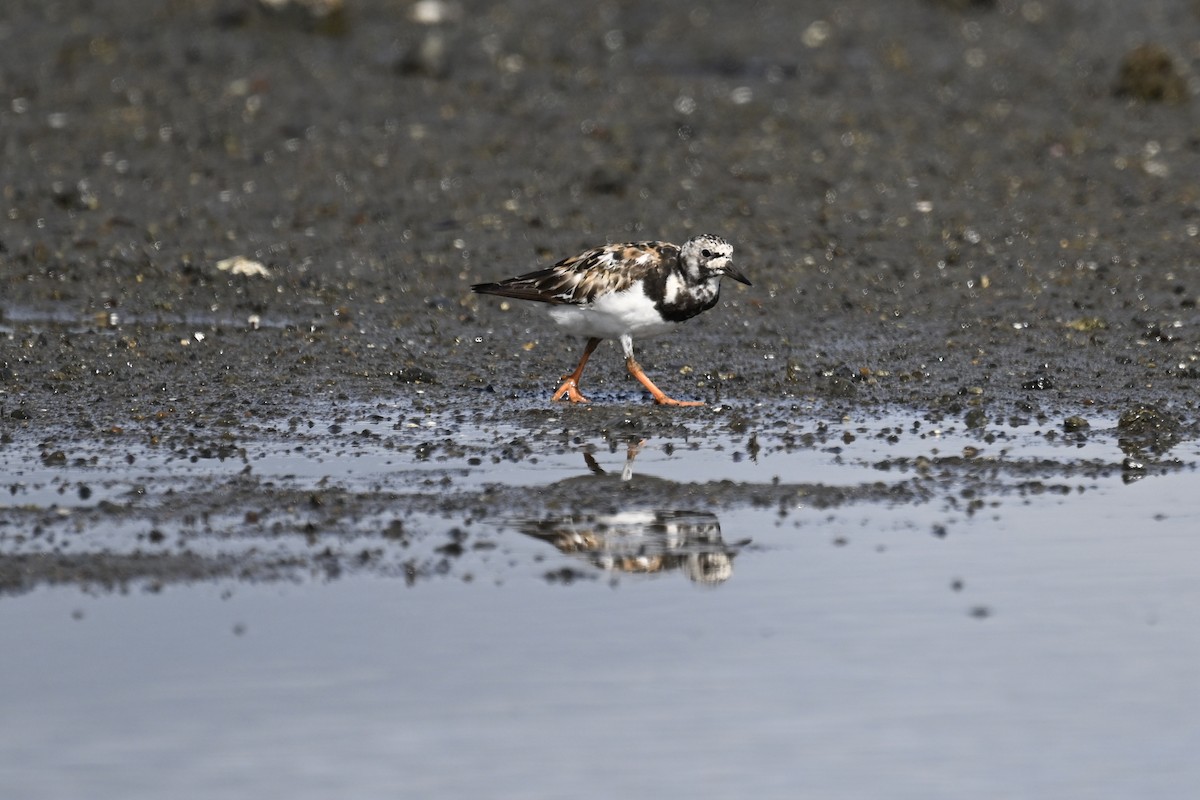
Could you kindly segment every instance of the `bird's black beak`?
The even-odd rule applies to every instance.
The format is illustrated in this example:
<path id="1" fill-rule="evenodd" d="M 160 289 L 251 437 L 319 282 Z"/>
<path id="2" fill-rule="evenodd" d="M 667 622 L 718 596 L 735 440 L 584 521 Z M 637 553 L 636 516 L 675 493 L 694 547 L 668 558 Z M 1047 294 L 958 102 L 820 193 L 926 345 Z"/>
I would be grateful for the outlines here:
<path id="1" fill-rule="evenodd" d="M 723 274 L 745 285 L 750 286 L 753 284 L 739 271 L 730 264 L 728 264 L 722 270 Z"/>

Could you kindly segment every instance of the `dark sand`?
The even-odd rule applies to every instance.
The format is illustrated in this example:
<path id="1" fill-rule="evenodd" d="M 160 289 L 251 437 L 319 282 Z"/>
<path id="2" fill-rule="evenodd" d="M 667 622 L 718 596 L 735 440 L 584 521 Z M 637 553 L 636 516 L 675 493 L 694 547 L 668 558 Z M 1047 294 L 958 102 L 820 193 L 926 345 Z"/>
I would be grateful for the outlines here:
<path id="1" fill-rule="evenodd" d="M 762 447 L 814 447 L 811 420 L 880 411 L 977 427 L 1032 419 L 1059 431 L 1068 417 L 1118 420 L 1126 454 L 1151 465 L 1196 431 L 1196 389 L 1200 382 L 1200 128 L 1195 75 L 1200 53 L 1200 12 L 1195 2 L 914 2 L 574 4 L 525 0 L 459 7 L 443 24 L 414 22 L 407 2 L 352 2 L 342 17 L 317 23 L 298 11 L 272 15 L 246 2 L 16 2 L 0 19 L 0 188 L 0 445 L 10 465 L 26 457 L 48 468 L 130 463 L 165 454 L 224 475 L 250 444 L 337 450 L 361 434 L 352 425 L 375 408 L 394 451 L 477 459 L 480 470 L 572 448 L 658 437 L 718 437 Z M 533 309 L 470 294 L 469 284 L 516 274 L 605 241 L 657 238 L 679 241 L 701 231 L 726 236 L 753 288 L 727 282 L 721 304 L 678 335 L 639 343 L 639 360 L 669 395 L 708 400 L 707 409 L 657 409 L 626 374 L 614 344 L 601 347 L 584 378 L 592 406 L 552 407 L 547 398 L 580 349 Z M 0 544 L 62 528 L 62 538 L 125 523 L 140 536 L 220 535 L 223 523 L 195 523 L 195 516 L 256 524 L 260 514 L 285 521 L 274 533 L 387 536 L 392 517 L 527 512 L 569 503 L 568 489 L 432 492 L 428 486 L 338 487 L 292 494 L 247 472 L 236 480 L 194 480 L 150 505 L 128 497 L 77 508 L 68 529 L 50 505 L 20 501 L 0 510 Z M 48 582 L 269 577 L 288 563 L 253 568 L 233 557 L 59 555 L 48 552 L 2 558 L 10 591 Z M 787 501 L 788 480 L 779 485 L 647 486 L 645 497 L 700 496 L 709 507 Z M 215 265 L 239 254 L 263 263 L 270 277 L 231 276 Z M 977 472 L 969 458 L 952 465 L 954 481 L 992 486 L 994 464 Z M 830 492 L 826 502 L 876 499 L 870 486 Z M 1049 464 L 1034 477 L 1052 482 L 1078 466 Z M 434 416 L 435 433 L 412 433 L 403 422 Z M 1121 67 L 1138 52 L 1149 68 Z"/>

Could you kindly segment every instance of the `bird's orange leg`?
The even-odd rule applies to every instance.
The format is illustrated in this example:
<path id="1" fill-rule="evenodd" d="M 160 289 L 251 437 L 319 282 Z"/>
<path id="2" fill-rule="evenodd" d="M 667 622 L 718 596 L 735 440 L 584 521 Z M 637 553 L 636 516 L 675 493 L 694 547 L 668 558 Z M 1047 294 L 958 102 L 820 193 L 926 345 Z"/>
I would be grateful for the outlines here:
<path id="1" fill-rule="evenodd" d="M 650 380 L 633 357 L 629 355 L 625 361 L 629 372 L 635 378 L 650 392 L 657 404 L 675 406 L 702 406 L 706 404 L 702 401 L 681 401 L 669 397 Z"/>
<path id="2" fill-rule="evenodd" d="M 598 338 L 589 338 L 580 361 L 574 371 L 562 378 L 563 382 L 553 396 L 551 401 L 559 401 L 565 397 L 573 403 L 590 402 L 578 391 L 578 384 L 585 366 L 592 353 L 602 340 Z"/>

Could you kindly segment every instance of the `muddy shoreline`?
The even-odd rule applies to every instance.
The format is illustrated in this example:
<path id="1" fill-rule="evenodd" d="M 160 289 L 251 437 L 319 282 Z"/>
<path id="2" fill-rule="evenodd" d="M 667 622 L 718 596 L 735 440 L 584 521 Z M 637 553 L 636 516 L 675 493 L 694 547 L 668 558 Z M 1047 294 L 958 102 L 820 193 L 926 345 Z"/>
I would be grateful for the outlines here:
<path id="1" fill-rule="evenodd" d="M 0 227 L 0 455 L 8 467 L 41 470 L 11 486 L 71 484 L 72 508 L 14 497 L 0 512 L 7 592 L 62 580 L 97 586 L 321 570 L 323 549 L 250 568 L 233 554 L 142 558 L 115 551 L 79 561 L 62 547 L 107 528 L 186 543 L 245 527 L 298 537 L 369 540 L 360 553 L 338 550 L 337 569 L 371 563 L 394 518 L 440 516 L 435 536 L 454 539 L 452 518 L 542 514 L 569 504 L 578 487 L 455 489 L 400 475 L 395 486 L 284 487 L 249 468 L 256 449 L 335 454 L 364 439 L 404 460 L 439 459 L 478 473 L 553 455 L 620 452 L 642 440 L 778 450 L 836 447 L 843 419 L 904 418 L 904 432 L 868 424 L 869 435 L 917 436 L 913 422 L 977 432 L 1031 425 L 1058 437 L 1080 415 L 1145 469 L 1176 469 L 1169 451 L 1198 435 L 1195 390 L 1200 383 L 1200 219 L 1195 3 L 1065 3 L 757 4 L 750 13 L 671 2 L 646 10 L 601 3 L 578 18 L 563 3 L 497 3 L 427 22 L 404 3 L 351 3 L 337 26 L 237 3 L 156 4 L 126 0 L 101 10 L 86 3 L 17 3 L 0 29 L 5 55 L 0 126 L 5 156 Z M 706 409 L 653 408 L 606 343 L 589 367 L 590 407 L 551 407 L 547 397 L 580 348 L 534 311 L 470 295 L 468 285 L 546 264 L 589 245 L 627 238 L 681 239 L 704 230 L 727 237 L 753 286 L 726 285 L 721 304 L 678 336 L 639 343 L 640 361 L 668 393 L 708 401 Z M 595 509 L 654 501 L 710 509 L 787 504 L 801 492 L 819 502 L 922 502 L 966 486 L 989 497 L 1018 485 L 1069 485 L 1080 473 L 1130 470 L 1115 453 L 1101 464 L 1015 459 L 998 484 L 995 461 L 967 457 L 935 464 L 944 488 L 891 480 L 847 490 L 799 482 L 604 482 L 581 465 Z M 1162 49 L 1187 91 L 1156 98 L 1130 90 L 1121 60 L 1147 41 Z M 76 483 L 119 483 L 147 462 L 156 465 L 131 483 L 171 482 L 171 495 L 81 498 Z M 267 275 L 234 276 L 216 264 L 239 254 L 262 264 Z M 438 571 L 438 555 L 409 567 L 398 554 L 386 569 Z M 42 534 L 61 538 L 32 556 L 21 548 Z"/>

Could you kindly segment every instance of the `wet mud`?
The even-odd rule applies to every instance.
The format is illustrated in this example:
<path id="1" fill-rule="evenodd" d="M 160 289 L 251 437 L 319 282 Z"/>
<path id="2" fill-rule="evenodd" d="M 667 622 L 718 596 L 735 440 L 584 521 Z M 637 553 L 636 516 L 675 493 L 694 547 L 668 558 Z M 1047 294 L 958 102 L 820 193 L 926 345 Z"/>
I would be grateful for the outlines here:
<path id="1" fill-rule="evenodd" d="M 759 3 L 751 7 L 670 3 L 347 4 L 334 23 L 234 2 L 126 3 L 12 3 L 1 24 L 0 137 L 6 166 L 0 180 L 0 592 L 69 583 L 100 591 L 198 581 L 328 579 L 351 573 L 505 581 L 509 565 L 591 548 L 569 565 L 547 561 L 542 577 L 559 582 L 670 569 L 717 581 L 753 536 L 719 537 L 719 515 L 732 509 L 932 504 L 945 512 L 942 527 L 1008 497 L 1079 490 L 1091 480 L 1192 468 L 1171 454 L 1197 437 L 1196 390 L 1200 383 L 1200 146 L 1195 83 L 1197 12 L 1195 3 Z M 669 395 L 708 402 L 702 409 L 658 409 L 627 375 L 614 344 L 602 345 L 584 378 L 590 406 L 551 405 L 548 396 L 581 349 L 534 309 L 471 295 L 469 285 L 534 268 L 604 241 L 656 238 L 678 241 L 703 230 L 727 237 L 752 288 L 726 282 L 720 304 L 677 335 L 636 343 L 640 362 Z M 850 452 L 865 439 L 896 451 L 853 461 L 868 474 L 849 483 L 787 473 L 745 479 L 738 467 L 777 454 Z M 936 429 L 956 432 L 955 452 L 901 452 Z M 612 529 L 646 539 L 629 553 L 597 543 Z M 1115 444 L 1105 456 L 1079 458 L 1070 442 Z M 639 475 L 638 460 L 658 453 L 661 474 Z M 1026 456 L 1030 440 L 1059 448 Z"/>

